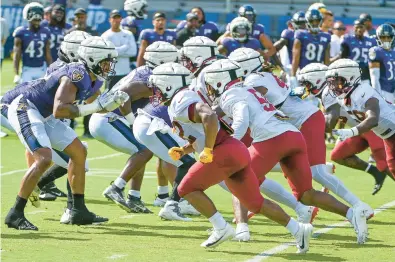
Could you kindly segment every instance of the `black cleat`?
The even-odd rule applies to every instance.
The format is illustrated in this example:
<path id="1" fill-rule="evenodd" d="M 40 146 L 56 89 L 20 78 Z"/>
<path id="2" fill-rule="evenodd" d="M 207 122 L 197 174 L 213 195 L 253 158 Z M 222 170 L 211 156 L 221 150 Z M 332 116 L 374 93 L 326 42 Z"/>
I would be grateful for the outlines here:
<path id="1" fill-rule="evenodd" d="M 141 197 L 139 198 L 134 196 L 128 195 L 127 200 L 126 202 L 130 209 L 133 213 L 154 213 L 146 207 L 141 199 Z"/>
<path id="2" fill-rule="evenodd" d="M 25 218 L 24 214 L 23 212 L 19 212 L 13 209 L 11 209 L 7 215 L 5 219 L 5 223 L 8 227 L 9 228 L 13 228 L 19 230 L 29 230 L 38 231 L 38 228 Z"/>
<path id="3" fill-rule="evenodd" d="M 124 198 L 123 191 L 114 185 L 112 184 L 108 187 L 107 187 L 103 193 L 103 196 L 112 201 L 117 205 L 124 210 L 129 213 L 133 212 L 132 211 L 127 203 Z"/>
<path id="4" fill-rule="evenodd" d="M 71 211 L 71 217 L 70 222 L 71 224 L 80 225 L 100 224 L 101 224 L 110 220 L 108 218 L 100 217 L 86 209 L 86 208 L 82 210 L 78 210 L 73 208 Z"/>
<path id="5" fill-rule="evenodd" d="M 381 189 L 383 185 L 384 181 L 386 177 L 386 174 L 381 172 L 380 172 L 378 176 L 375 177 L 376 183 L 375 181 L 375 186 L 373 190 L 372 195 L 374 195 L 378 193 Z"/>
<path id="6" fill-rule="evenodd" d="M 55 197 L 60 197 L 64 198 L 68 195 L 59 189 L 57 187 L 54 182 L 50 182 L 46 185 L 45 185 L 41 191 L 45 190 L 53 195 L 57 196 Z"/>

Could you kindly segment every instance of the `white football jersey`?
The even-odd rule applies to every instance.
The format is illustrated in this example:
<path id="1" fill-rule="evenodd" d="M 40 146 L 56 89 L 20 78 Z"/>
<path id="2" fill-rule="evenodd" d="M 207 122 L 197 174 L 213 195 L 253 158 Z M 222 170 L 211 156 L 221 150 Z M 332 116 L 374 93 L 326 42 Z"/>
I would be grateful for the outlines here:
<path id="1" fill-rule="evenodd" d="M 373 88 L 367 83 L 362 83 L 353 91 L 348 99 L 341 99 L 337 98 L 337 101 L 341 106 L 353 119 L 359 123 L 366 118 L 366 111 L 365 104 L 370 98 L 374 98 L 378 99 L 380 108 L 380 114 L 378 124 L 378 126 L 373 128 L 374 133 L 380 137 L 384 139 L 391 137 L 395 132 L 395 105 L 389 103 L 385 101 L 383 97 Z"/>
<path id="2" fill-rule="evenodd" d="M 189 106 L 195 103 L 203 103 L 202 99 L 200 98 L 198 94 L 193 91 L 186 89 L 179 92 L 174 96 L 168 109 L 169 117 L 172 122 L 173 128 L 178 135 L 182 138 L 190 142 L 194 146 L 195 151 L 199 153 L 203 151 L 205 144 L 205 134 L 202 123 L 195 123 L 190 120 L 189 115 Z"/>
<path id="3" fill-rule="evenodd" d="M 251 88 L 262 86 L 266 88 L 268 92 L 264 95 L 268 100 L 270 102 L 274 105 L 286 115 L 289 117 L 288 121 L 296 127 L 300 128 L 301 126 L 308 118 L 319 110 L 318 108 L 308 101 L 305 101 L 297 97 L 289 96 L 290 90 L 287 85 L 273 74 L 264 72 L 258 73 L 253 73 L 249 75 L 246 79 L 244 83 L 245 86 Z"/>
<path id="4" fill-rule="evenodd" d="M 298 130 L 292 125 L 286 122 L 280 120 L 275 117 L 277 110 L 271 103 L 253 88 L 231 88 L 222 94 L 219 105 L 225 114 L 233 119 L 233 123 L 232 128 L 235 129 L 233 133 L 238 134 L 237 139 L 241 139 L 244 134 L 238 131 L 235 125 L 238 121 L 236 113 L 240 108 L 247 107 L 248 109 L 248 126 L 251 131 L 251 137 L 253 138 L 253 142 L 257 142 L 264 141 L 277 136 L 288 131 L 293 131 L 298 132 Z"/>

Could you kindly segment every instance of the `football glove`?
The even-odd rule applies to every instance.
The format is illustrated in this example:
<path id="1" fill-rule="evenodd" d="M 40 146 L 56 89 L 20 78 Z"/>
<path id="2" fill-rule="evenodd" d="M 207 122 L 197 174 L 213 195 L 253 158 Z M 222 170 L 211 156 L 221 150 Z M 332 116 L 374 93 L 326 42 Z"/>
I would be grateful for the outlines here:
<path id="1" fill-rule="evenodd" d="M 298 85 L 298 81 L 296 77 L 295 76 L 291 76 L 290 79 L 290 88 L 293 89 L 297 87 Z"/>
<path id="2" fill-rule="evenodd" d="M 184 154 L 184 149 L 181 147 L 173 147 L 169 149 L 168 152 L 169 155 L 173 161 L 178 161 L 185 153 Z"/>
<path id="3" fill-rule="evenodd" d="M 129 98 L 129 95 L 122 91 L 118 90 L 114 92 L 109 92 L 101 94 L 98 98 L 98 101 L 101 107 L 107 111 L 110 112 L 114 110 L 125 103 Z"/>
<path id="4" fill-rule="evenodd" d="M 213 149 L 205 147 L 203 151 L 199 154 L 199 161 L 205 164 L 210 163 L 213 161 Z"/>
<path id="5" fill-rule="evenodd" d="M 13 83 L 15 84 L 19 84 L 21 81 L 21 77 L 19 75 L 15 75 L 14 78 Z"/>
<path id="6" fill-rule="evenodd" d="M 354 127 L 350 129 L 341 129 L 335 130 L 337 129 L 332 130 L 332 134 L 337 135 L 341 141 L 343 141 L 354 136 L 357 136 L 359 133 L 358 129 L 355 127 Z"/>

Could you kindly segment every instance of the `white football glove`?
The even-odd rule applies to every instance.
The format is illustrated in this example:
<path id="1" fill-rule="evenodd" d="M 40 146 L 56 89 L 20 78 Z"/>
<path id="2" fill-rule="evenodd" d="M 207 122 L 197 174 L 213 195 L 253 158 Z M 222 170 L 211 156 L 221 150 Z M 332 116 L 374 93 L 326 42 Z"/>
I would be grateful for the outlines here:
<path id="1" fill-rule="evenodd" d="M 21 77 L 19 75 L 15 75 L 14 78 L 13 83 L 15 84 L 19 84 L 21 81 Z"/>
<path id="2" fill-rule="evenodd" d="M 337 135 L 341 141 L 343 141 L 347 139 L 358 135 L 359 133 L 358 129 L 355 127 L 354 127 L 350 129 L 336 129 L 332 130 L 332 134 Z"/>
<path id="3" fill-rule="evenodd" d="M 114 92 L 109 92 L 101 94 L 97 99 L 101 107 L 107 111 L 110 112 L 114 110 L 125 103 L 129 98 L 129 95 L 122 91 L 118 90 Z"/>
<path id="4" fill-rule="evenodd" d="M 295 76 L 291 76 L 290 79 L 290 88 L 293 89 L 297 87 L 298 85 L 298 81 L 296 77 Z"/>

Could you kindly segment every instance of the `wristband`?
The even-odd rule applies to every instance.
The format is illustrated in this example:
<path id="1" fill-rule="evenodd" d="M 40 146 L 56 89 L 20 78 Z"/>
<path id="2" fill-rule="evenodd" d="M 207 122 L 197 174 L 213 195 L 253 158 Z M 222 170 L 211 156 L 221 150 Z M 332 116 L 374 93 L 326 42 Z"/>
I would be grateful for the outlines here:
<path id="1" fill-rule="evenodd" d="M 82 105 L 77 105 L 78 110 L 79 112 L 79 116 L 84 116 L 92 114 L 97 112 L 101 110 L 102 110 L 102 108 L 97 99 L 92 102 L 93 103 Z"/>
<path id="2" fill-rule="evenodd" d="M 353 127 L 352 129 L 351 127 L 351 131 L 352 131 L 354 136 L 358 136 L 359 135 L 359 131 L 358 131 L 357 127 Z"/>
<path id="3" fill-rule="evenodd" d="M 133 112 L 130 112 L 130 113 L 125 116 L 124 116 L 129 123 L 130 125 L 134 125 L 133 124 L 135 120 L 135 117 Z"/>

